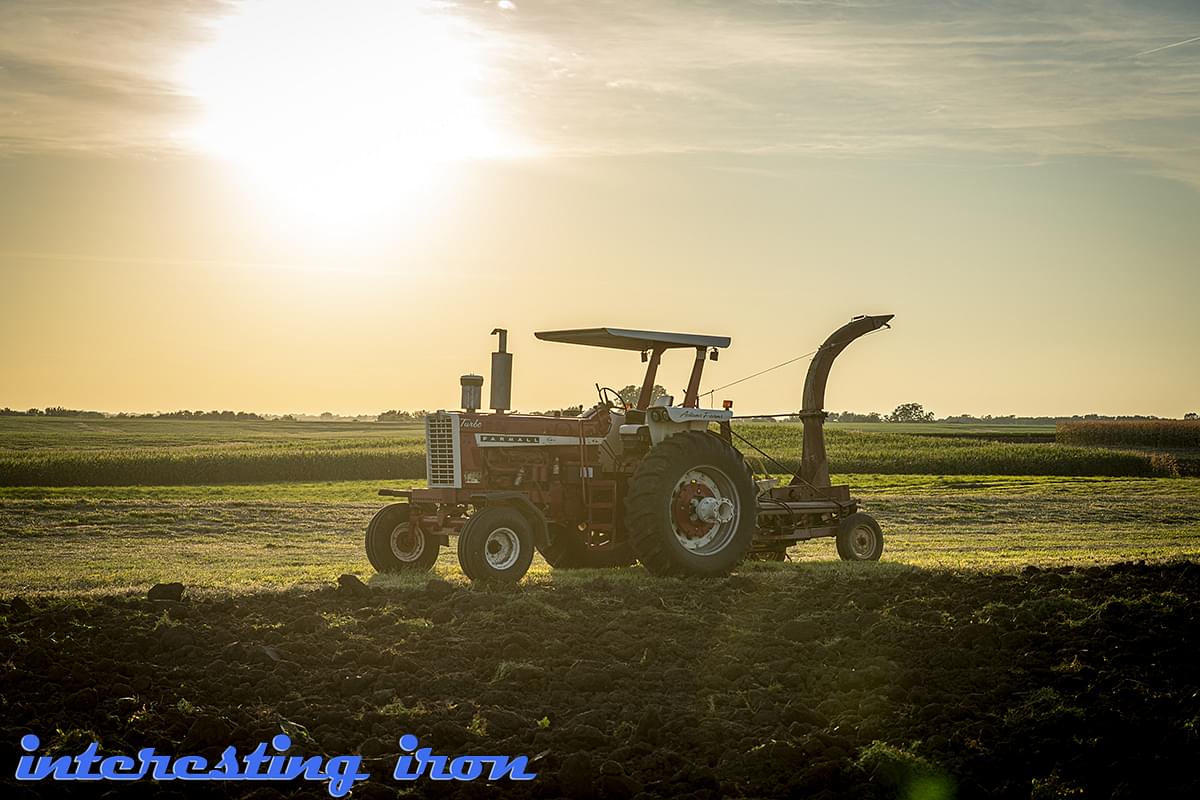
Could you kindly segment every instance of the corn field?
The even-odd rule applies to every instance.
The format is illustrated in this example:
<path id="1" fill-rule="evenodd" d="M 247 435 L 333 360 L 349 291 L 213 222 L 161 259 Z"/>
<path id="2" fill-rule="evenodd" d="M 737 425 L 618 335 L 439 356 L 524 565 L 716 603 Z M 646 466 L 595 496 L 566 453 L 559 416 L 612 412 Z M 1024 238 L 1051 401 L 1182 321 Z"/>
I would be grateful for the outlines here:
<path id="1" fill-rule="evenodd" d="M 286 436 L 259 440 L 247 436 L 225 444 L 214 441 L 136 446 L 137 436 L 128 435 L 105 447 L 101 436 L 90 438 L 81 446 L 65 427 L 54 440 L 27 438 L 28 447 L 0 447 L 0 486 L 51 486 L 196 485 L 301 481 L 421 479 L 425 472 L 423 443 L 415 438 L 415 430 L 381 437 L 374 429 L 358 437 L 350 430 L 329 428 L 329 438 L 320 439 L 321 424 L 309 422 L 301 437 Z M 826 433 L 832 473 L 1144 476 L 1177 475 L 1178 468 L 1171 456 L 1056 444 L 1033 444 L 889 433 L 831 430 Z M 770 472 L 798 469 L 801 456 L 801 428 L 797 424 L 747 424 L 734 429 L 778 461 L 782 469 L 740 442 L 736 442 L 755 468 Z"/>
<path id="2" fill-rule="evenodd" d="M 1120 420 L 1116 421 L 1079 421 L 1059 422 L 1056 428 L 1056 442 L 1063 444 L 1171 448 L 1200 448 L 1200 420 Z"/>

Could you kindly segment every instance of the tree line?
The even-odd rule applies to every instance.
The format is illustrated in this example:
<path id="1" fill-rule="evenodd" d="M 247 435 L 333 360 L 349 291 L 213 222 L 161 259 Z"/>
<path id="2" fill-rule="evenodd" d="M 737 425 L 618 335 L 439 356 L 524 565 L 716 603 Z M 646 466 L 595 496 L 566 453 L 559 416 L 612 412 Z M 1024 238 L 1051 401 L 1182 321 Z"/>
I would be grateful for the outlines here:
<path id="1" fill-rule="evenodd" d="M 32 408 L 22 411 L 5 407 L 0 410 L 0 416 L 57 417 L 87 419 L 175 419 L 241 421 L 250 420 L 261 421 L 268 418 L 256 413 L 240 411 L 206 411 L 180 410 L 169 412 L 159 412 L 141 413 L 121 412 L 113 414 L 97 411 L 70 409 L 62 407 Z"/>
<path id="2" fill-rule="evenodd" d="M 1063 416 L 970 415 L 962 414 L 938 418 L 919 403 L 911 402 L 899 405 L 891 413 L 840 411 L 827 413 L 826 420 L 830 422 L 855 423 L 894 423 L 931 422 L 973 424 L 1051 424 L 1061 421 L 1132 421 L 1161 419 L 1151 415 L 1125 415 L 1117 416 L 1094 414 Z M 184 410 L 142 413 L 120 412 L 115 414 L 53 406 L 18 410 L 7 407 L 0 409 L 0 416 L 17 416 L 89 419 L 152 419 L 238 421 L 271 421 L 294 422 L 299 421 L 294 413 L 280 416 L 264 415 L 252 412 L 223 410 L 219 411 Z M 420 423 L 429 414 L 426 410 L 409 411 L 393 409 L 375 415 L 376 422 Z M 584 405 L 578 405 L 525 413 L 573 417 L 583 414 Z M 629 385 L 615 393 L 628 405 L 636 404 L 641 387 Z M 656 384 L 652 392 L 652 401 L 664 396 L 667 390 Z M 1182 417 L 1186 420 L 1197 420 L 1198 414 L 1191 411 Z M 320 419 L 335 419 L 335 414 L 323 412 Z M 791 421 L 798 421 L 799 413 L 784 417 Z M 774 417 L 761 417 L 765 421 L 778 419 Z"/>

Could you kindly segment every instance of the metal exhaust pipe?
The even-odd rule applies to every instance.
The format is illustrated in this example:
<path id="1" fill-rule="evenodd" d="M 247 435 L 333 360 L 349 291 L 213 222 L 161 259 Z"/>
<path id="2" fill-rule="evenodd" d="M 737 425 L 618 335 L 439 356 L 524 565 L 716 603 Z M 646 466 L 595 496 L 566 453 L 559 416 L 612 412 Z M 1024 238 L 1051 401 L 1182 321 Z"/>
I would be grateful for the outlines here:
<path id="1" fill-rule="evenodd" d="M 511 409 L 512 361 L 512 354 L 506 351 L 507 333 L 506 329 L 495 328 L 491 334 L 499 336 L 498 350 L 491 354 L 491 373 L 490 408 L 499 414 Z"/>

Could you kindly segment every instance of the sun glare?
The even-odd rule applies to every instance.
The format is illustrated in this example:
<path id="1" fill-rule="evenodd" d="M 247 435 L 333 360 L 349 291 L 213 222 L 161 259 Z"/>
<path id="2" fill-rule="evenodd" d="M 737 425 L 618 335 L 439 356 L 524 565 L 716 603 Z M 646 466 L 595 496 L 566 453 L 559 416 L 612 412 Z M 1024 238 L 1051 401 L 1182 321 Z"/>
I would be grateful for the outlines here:
<path id="1" fill-rule="evenodd" d="M 521 154 L 512 139 L 498 128 L 486 101 L 490 77 L 481 36 L 441 8 L 408 2 L 262 0 L 239 5 L 232 14 L 216 22 L 213 40 L 185 61 L 180 82 L 202 107 L 202 120 L 186 135 L 199 149 L 232 161 L 241 176 L 291 220 L 336 234 L 403 217 L 430 193 L 447 163 L 478 158 L 510 158 Z"/>

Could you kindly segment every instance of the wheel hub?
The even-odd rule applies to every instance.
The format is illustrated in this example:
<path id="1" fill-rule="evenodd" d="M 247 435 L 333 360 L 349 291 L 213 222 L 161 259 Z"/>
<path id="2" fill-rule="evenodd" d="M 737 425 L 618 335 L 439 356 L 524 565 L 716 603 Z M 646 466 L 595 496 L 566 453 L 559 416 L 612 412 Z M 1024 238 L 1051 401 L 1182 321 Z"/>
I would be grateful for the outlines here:
<path id="1" fill-rule="evenodd" d="M 872 551 L 874 546 L 874 535 L 872 530 L 864 524 L 854 529 L 850 541 L 852 549 L 856 556 L 863 558 L 867 557 Z"/>
<path id="2" fill-rule="evenodd" d="M 677 530 L 687 538 L 700 538 L 707 534 L 718 520 L 711 517 L 713 505 L 719 505 L 720 499 L 715 497 L 712 489 L 704 483 L 693 479 L 679 488 L 673 508 L 673 520 Z M 699 512 L 702 503 L 709 517 L 702 516 Z"/>
<path id="3" fill-rule="evenodd" d="M 724 472 L 710 465 L 700 465 L 685 473 L 677 482 L 673 490 L 671 506 L 671 522 L 677 539 L 685 549 L 698 555 L 707 555 L 721 550 L 735 534 L 739 516 L 733 484 Z"/>
<path id="4" fill-rule="evenodd" d="M 395 526 L 390 537 L 390 544 L 393 555 L 401 561 L 408 562 L 414 561 L 420 557 L 424 550 L 424 536 L 418 531 L 413 529 L 408 523 Z"/>
<path id="5" fill-rule="evenodd" d="M 520 543 L 516 532 L 506 526 L 495 529 L 489 533 L 484 543 L 484 556 L 489 566 L 497 570 L 504 570 L 512 567 L 518 560 L 520 553 Z"/>
<path id="6" fill-rule="evenodd" d="M 727 498 L 704 497 L 695 502 L 695 514 L 697 518 L 707 523 L 725 523 L 733 519 L 734 513 L 734 504 Z"/>

